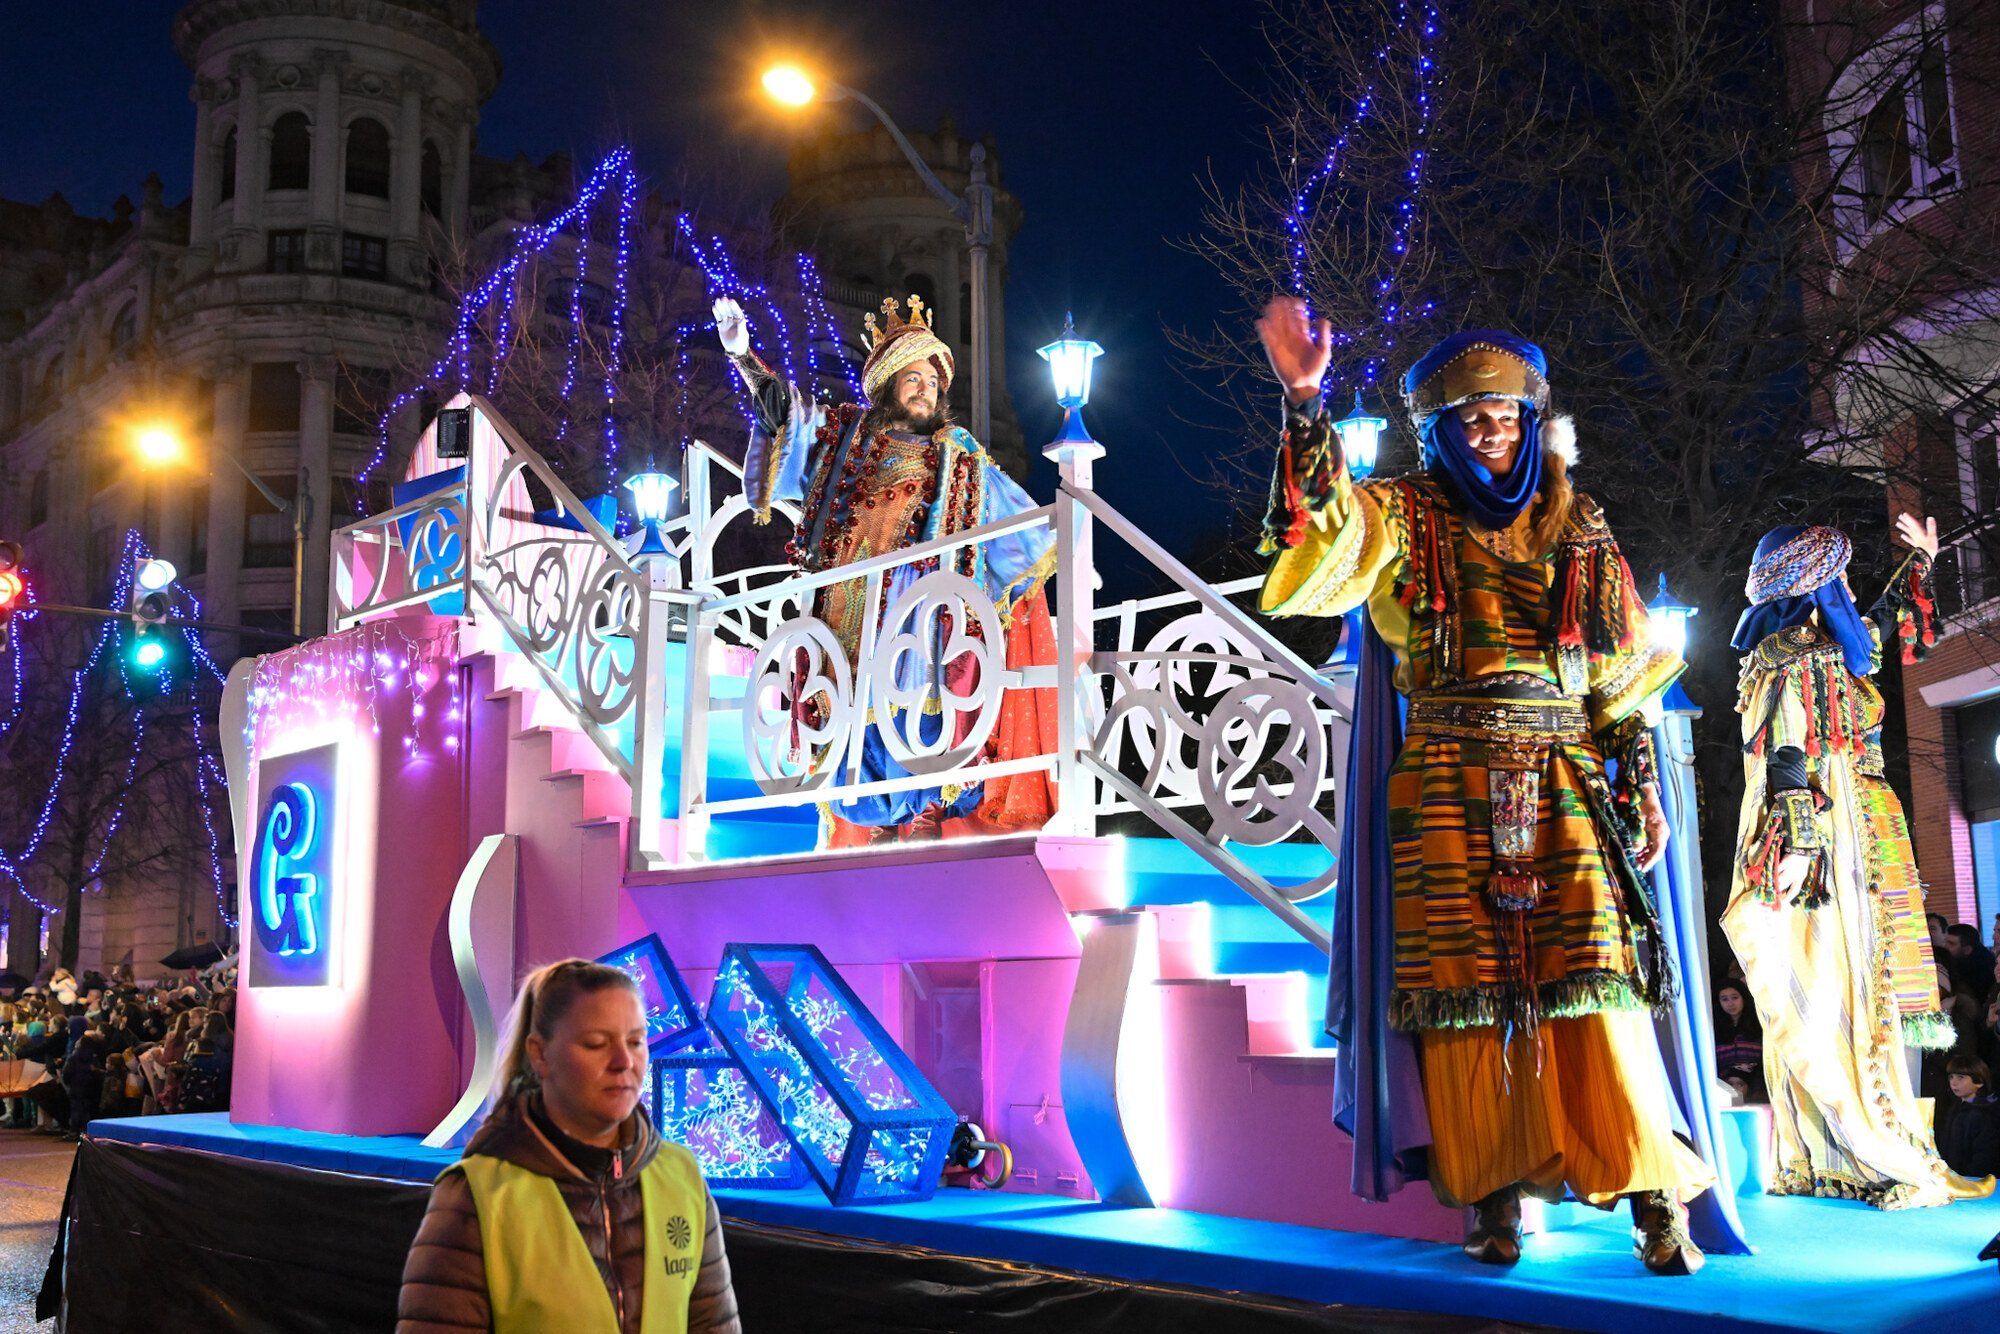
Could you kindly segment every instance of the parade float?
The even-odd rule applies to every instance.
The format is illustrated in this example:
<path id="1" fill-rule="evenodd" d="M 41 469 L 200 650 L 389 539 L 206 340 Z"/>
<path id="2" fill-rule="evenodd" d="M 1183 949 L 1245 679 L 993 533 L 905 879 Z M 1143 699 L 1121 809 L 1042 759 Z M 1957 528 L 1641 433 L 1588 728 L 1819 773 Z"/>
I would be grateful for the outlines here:
<path id="1" fill-rule="evenodd" d="M 166 1306 L 176 1327 L 370 1327 L 386 1317 L 426 1188 L 479 1122 L 514 981 L 538 963 L 575 954 L 617 962 L 642 982 L 653 1045 L 647 1112 L 700 1161 L 726 1220 L 745 1313 L 783 1312 L 793 1327 L 967 1327 L 1010 1308 L 1035 1327 L 1125 1328 L 1172 1319 L 1310 1328 L 1414 1311 L 1602 1329 L 1665 1316 L 1723 1327 L 1895 1328 L 1908 1316 L 1911 1268 L 1931 1255 L 1948 1303 L 1992 1216 L 1975 1208 L 1891 1216 L 1823 1201 L 1761 1198 L 1763 1121 L 1715 1102 L 1706 1018 L 1684 999 L 1661 1044 L 1686 1096 L 1675 1117 L 1720 1175 L 1715 1207 L 1765 1251 L 1754 1263 L 1727 1252 L 1694 1280 L 1661 1284 L 1632 1264 L 1625 1219 L 1563 1205 L 1540 1213 L 1541 1258 L 1499 1278 L 1458 1254 L 1464 1219 L 1416 1182 L 1375 1201 L 1355 1192 L 1354 1140 L 1335 1125 L 1335 1051 L 1321 1028 L 1341 887 L 1338 806 L 1354 724 L 1351 653 L 1308 663 L 1245 608 L 1259 581 L 1211 584 L 1104 500 L 1092 476 L 1104 452 L 1082 423 L 1095 344 L 1068 337 L 1048 348 L 1065 414 L 1051 504 L 815 574 L 734 557 L 752 513 L 735 452 L 693 440 L 674 469 L 628 478 L 626 512 L 584 501 L 485 397 L 461 391 L 427 425 L 385 507 L 334 534 L 329 625 L 299 646 L 236 663 L 221 716 L 244 942 L 230 1112 L 95 1122 L 80 1152 L 55 1265 L 75 1327 L 137 1327 Z M 826 848 L 821 806 L 910 787 L 989 782 L 1045 774 L 1057 798 L 1051 822 L 1031 832 Z M 1053 536 L 1056 663 L 1009 666 L 998 609 L 955 557 L 1030 529 Z M 1685 697 L 1659 732 L 1676 841 L 1656 880 L 1684 965 L 1707 948 Z M 1035 692 L 1056 718 L 1051 744 L 998 761 L 988 743 L 1013 692 Z M 854 658 L 812 610 L 815 590 L 844 580 L 865 588 Z M 1114 543 L 1164 592 L 1112 601 L 1098 587 L 1099 554 Z M 906 776 L 859 777 L 864 730 L 878 734 Z M 1356 413 L 1351 458 L 1384 424 Z M 931 565 L 885 601 L 891 570 Z"/>

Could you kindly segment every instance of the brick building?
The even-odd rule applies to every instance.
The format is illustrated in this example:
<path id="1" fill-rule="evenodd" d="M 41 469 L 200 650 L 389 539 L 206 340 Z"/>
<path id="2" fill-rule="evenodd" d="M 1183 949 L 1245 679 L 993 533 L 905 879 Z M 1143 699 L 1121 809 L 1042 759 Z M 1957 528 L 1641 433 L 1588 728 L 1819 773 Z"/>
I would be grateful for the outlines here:
<path id="1" fill-rule="evenodd" d="M 1985 0 L 1879 3 L 1784 0 L 1789 86 L 1805 114 L 1797 180 L 1817 209 L 1830 263 L 1825 284 L 1807 285 L 1807 312 L 1885 300 L 1902 306 L 1850 354 L 1854 367 L 1819 410 L 1833 454 L 1883 476 L 1889 513 L 1931 514 L 1945 531 L 1962 530 L 1941 555 L 1938 572 L 1940 641 L 1926 661 L 1902 669 L 1915 847 L 1932 909 L 1985 929 L 2000 908 L 2000 526 L 1981 526 L 2000 511 L 2000 118 L 2000 4 Z M 1857 556 L 1857 593 L 1866 598 L 1873 558 Z"/>

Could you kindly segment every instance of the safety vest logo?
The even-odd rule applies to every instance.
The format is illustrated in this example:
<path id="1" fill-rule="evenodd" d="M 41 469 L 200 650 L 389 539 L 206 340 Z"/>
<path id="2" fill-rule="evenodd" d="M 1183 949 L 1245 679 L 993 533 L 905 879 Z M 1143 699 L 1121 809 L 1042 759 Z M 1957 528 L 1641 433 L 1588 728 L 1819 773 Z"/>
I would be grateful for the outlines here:
<path id="1" fill-rule="evenodd" d="M 675 1250 L 683 1251 L 687 1249 L 692 1238 L 690 1223 L 684 1216 L 677 1214 L 670 1217 L 666 1226 L 666 1237 Z M 695 1258 L 690 1255 L 682 1255 L 664 1257 L 664 1269 L 668 1276 L 678 1278 L 692 1273 L 695 1267 Z"/>

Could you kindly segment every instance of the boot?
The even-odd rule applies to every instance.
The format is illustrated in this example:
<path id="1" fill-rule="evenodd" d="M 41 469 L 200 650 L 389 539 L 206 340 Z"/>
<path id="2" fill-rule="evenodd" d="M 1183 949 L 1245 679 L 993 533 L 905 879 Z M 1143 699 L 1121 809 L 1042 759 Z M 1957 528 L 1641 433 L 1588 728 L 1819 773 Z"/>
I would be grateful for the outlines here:
<path id="1" fill-rule="evenodd" d="M 1635 1254 L 1651 1272 L 1664 1275 L 1689 1275 L 1699 1271 L 1706 1259 L 1687 1233 L 1687 1211 L 1669 1190 L 1636 1193 L 1630 1196 L 1635 1224 L 1633 1233 Z"/>
<path id="2" fill-rule="evenodd" d="M 1462 1246 L 1465 1255 L 1482 1263 L 1510 1267 L 1520 1261 L 1522 1250 L 1522 1217 L 1520 1192 L 1518 1186 L 1508 1186 L 1483 1198 L 1475 1204 L 1477 1217 Z"/>

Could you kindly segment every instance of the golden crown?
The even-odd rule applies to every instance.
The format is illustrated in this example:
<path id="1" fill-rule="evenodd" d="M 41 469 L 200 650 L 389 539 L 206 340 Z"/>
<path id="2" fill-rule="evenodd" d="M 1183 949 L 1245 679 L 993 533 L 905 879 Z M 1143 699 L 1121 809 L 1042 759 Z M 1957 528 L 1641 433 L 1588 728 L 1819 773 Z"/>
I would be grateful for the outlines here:
<path id="1" fill-rule="evenodd" d="M 911 325 L 919 325 L 927 330 L 933 329 L 933 314 L 925 306 L 919 294 L 912 294 L 908 299 L 908 319 L 904 318 L 895 298 L 884 298 L 880 307 L 883 318 L 882 326 L 878 328 L 875 313 L 864 314 L 864 335 L 867 346 L 872 351 L 888 339 Z"/>

